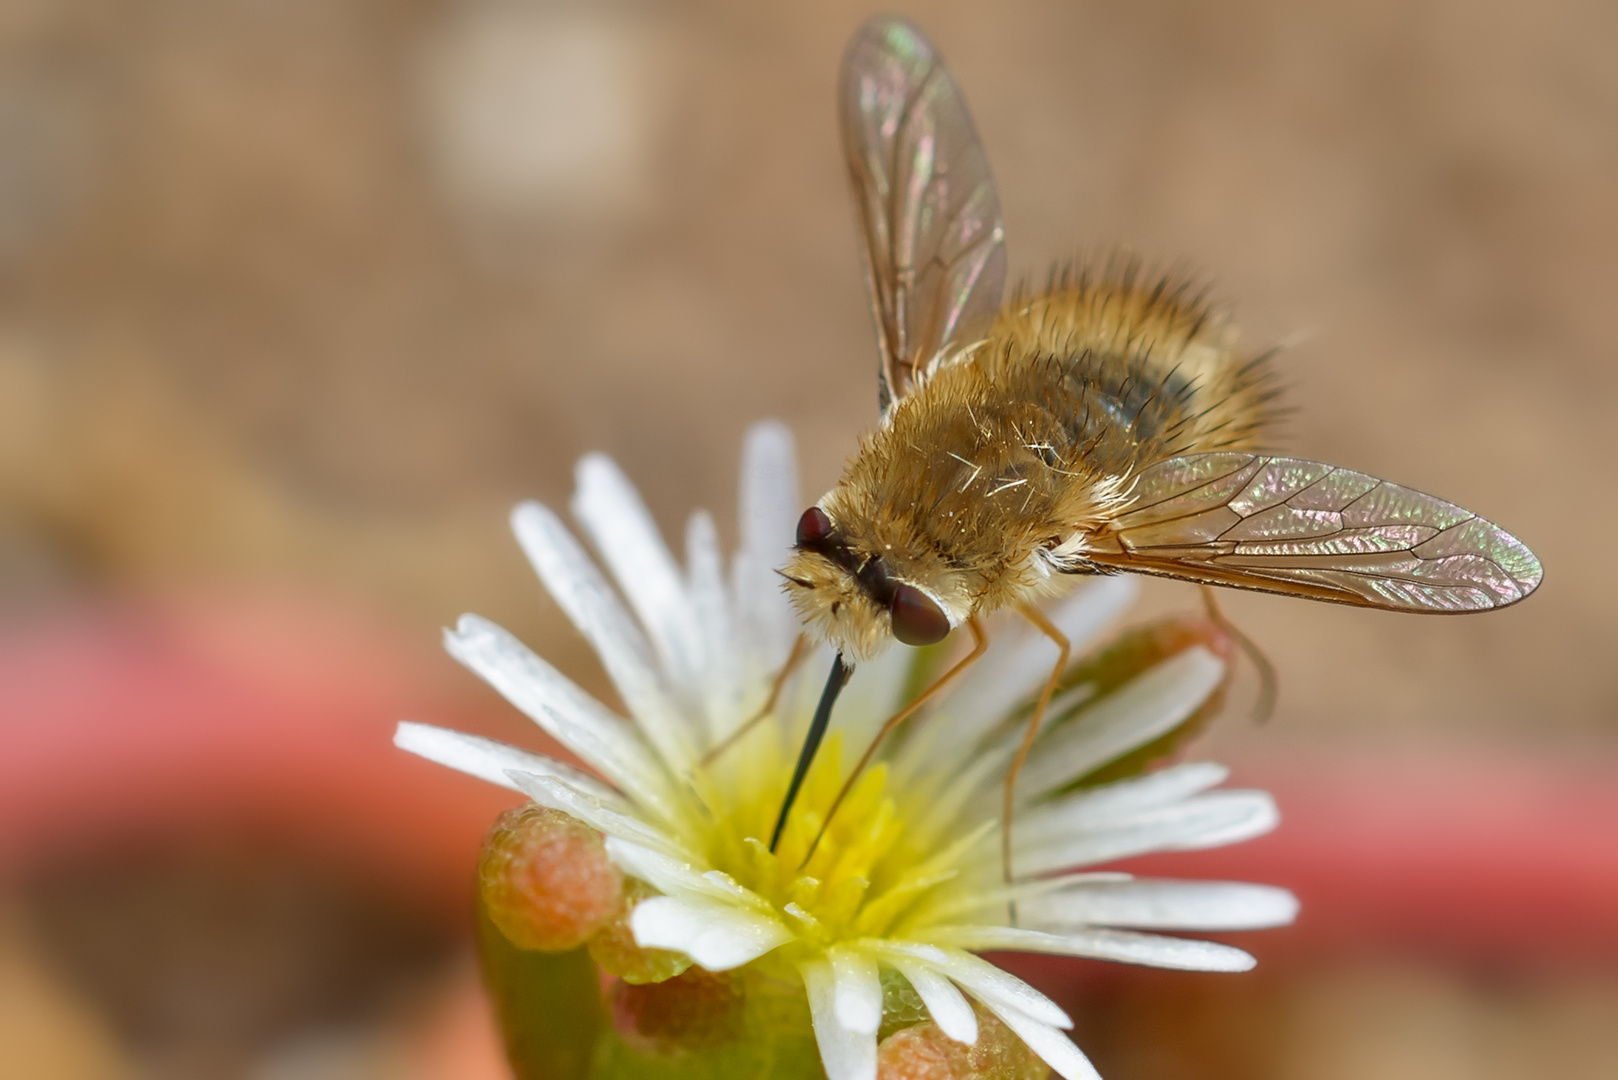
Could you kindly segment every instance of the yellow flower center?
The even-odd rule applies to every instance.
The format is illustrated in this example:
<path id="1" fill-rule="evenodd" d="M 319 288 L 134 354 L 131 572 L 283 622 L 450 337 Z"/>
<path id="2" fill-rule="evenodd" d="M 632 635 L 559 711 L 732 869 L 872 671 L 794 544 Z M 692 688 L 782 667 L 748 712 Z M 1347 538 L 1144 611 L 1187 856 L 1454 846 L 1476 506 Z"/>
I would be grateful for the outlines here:
<path id="1" fill-rule="evenodd" d="M 771 903 L 805 944 L 820 948 L 851 938 L 882 935 L 922 892 L 953 874 L 931 875 L 923 888 L 912 887 L 908 853 L 895 848 L 904 831 L 904 821 L 888 784 L 888 766 L 880 763 L 865 771 L 838 807 L 829 827 L 823 827 L 843 784 L 842 741 L 835 732 L 823 745 L 788 818 L 775 852 L 763 840 L 774 826 L 785 782 L 760 784 L 757 791 L 739 799 L 732 817 L 714 830 L 713 865 Z M 770 770 L 772 778 L 785 778 L 786 769 Z M 749 768 L 763 764 L 755 757 Z"/>

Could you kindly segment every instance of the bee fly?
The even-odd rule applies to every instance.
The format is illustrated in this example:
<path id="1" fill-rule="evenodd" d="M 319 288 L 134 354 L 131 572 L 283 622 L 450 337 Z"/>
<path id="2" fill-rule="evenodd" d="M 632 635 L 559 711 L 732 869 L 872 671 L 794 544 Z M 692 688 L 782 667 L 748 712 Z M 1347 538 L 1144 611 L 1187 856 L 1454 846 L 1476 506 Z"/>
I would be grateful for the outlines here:
<path id="1" fill-rule="evenodd" d="M 1348 469 L 1260 452 L 1275 393 L 1265 358 L 1238 354 L 1233 334 L 1183 281 L 1145 279 L 1127 265 L 1055 275 L 1044 292 L 1001 303 L 1006 263 L 1000 207 L 989 167 L 961 94 L 929 41 L 905 20 L 878 17 L 859 30 L 844 56 L 839 102 L 843 148 L 854 194 L 879 350 L 880 427 L 864 438 L 838 484 L 798 522 L 795 553 L 781 574 L 809 638 L 830 643 L 838 653 L 775 828 L 773 849 L 853 663 L 873 657 L 892 642 L 929 646 L 964 624 L 974 648 L 883 727 L 855 775 L 888 732 L 984 653 L 981 615 L 1014 609 L 1057 644 L 1059 654 L 1004 783 L 1003 870 L 1010 881 L 1009 834 L 1015 781 L 1070 652 L 1067 640 L 1033 604 L 1081 575 L 1124 571 L 1396 611 L 1446 613 L 1490 610 L 1518 602 L 1540 584 L 1541 566 L 1525 546 L 1495 525 L 1449 502 Z"/>

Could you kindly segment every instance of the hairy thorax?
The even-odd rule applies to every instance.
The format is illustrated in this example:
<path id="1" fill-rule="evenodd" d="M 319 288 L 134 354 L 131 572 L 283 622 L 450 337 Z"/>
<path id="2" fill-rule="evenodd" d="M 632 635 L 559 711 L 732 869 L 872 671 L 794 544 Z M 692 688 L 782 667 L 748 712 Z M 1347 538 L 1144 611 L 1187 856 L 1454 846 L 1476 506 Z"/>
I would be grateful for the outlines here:
<path id="1" fill-rule="evenodd" d="M 857 659 L 879 652 L 889 635 L 879 587 L 890 579 L 919 587 L 958 625 L 971 615 L 1026 601 L 1059 588 L 1067 575 L 1086 572 L 1086 540 L 1128 504 L 1131 479 L 1139 469 L 1175 454 L 1252 445 L 1265 389 L 1256 366 L 1234 360 L 1229 334 L 1180 297 L 1080 282 L 1007 307 L 986 339 L 935 365 L 911 393 L 895 402 L 876 431 L 865 437 L 837 486 L 818 503 L 836 527 L 839 562 L 801 550 L 786 570 L 792 597 L 812 630 Z"/>

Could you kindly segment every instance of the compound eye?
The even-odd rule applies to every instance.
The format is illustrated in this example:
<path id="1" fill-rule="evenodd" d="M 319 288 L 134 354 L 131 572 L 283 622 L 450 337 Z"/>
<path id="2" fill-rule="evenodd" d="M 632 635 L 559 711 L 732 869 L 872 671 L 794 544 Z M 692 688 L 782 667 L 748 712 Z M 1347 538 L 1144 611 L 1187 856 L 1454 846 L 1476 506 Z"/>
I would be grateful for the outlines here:
<path id="1" fill-rule="evenodd" d="M 947 617 L 932 599 L 915 587 L 905 584 L 897 584 L 890 606 L 893 636 L 904 644 L 917 647 L 931 645 L 943 640 L 949 633 L 951 628 Z"/>
<path id="2" fill-rule="evenodd" d="M 812 548 L 824 542 L 831 536 L 833 529 L 832 520 L 817 506 L 810 506 L 799 519 L 796 531 L 796 545 L 800 548 Z"/>

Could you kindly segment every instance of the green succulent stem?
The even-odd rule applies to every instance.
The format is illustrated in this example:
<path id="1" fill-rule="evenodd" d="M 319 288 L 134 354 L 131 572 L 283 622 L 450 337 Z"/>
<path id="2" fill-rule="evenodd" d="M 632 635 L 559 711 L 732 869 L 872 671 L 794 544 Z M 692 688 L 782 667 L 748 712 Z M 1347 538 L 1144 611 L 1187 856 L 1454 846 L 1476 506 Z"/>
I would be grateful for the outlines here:
<path id="1" fill-rule="evenodd" d="M 606 1026 L 596 966 L 583 946 L 564 952 L 544 952 L 522 949 L 512 944 L 491 921 L 480 898 L 478 905 L 478 944 L 484 980 L 494 1002 L 507 1056 L 518 1080 L 569 1080 L 588 1077 L 598 1032 Z"/>

